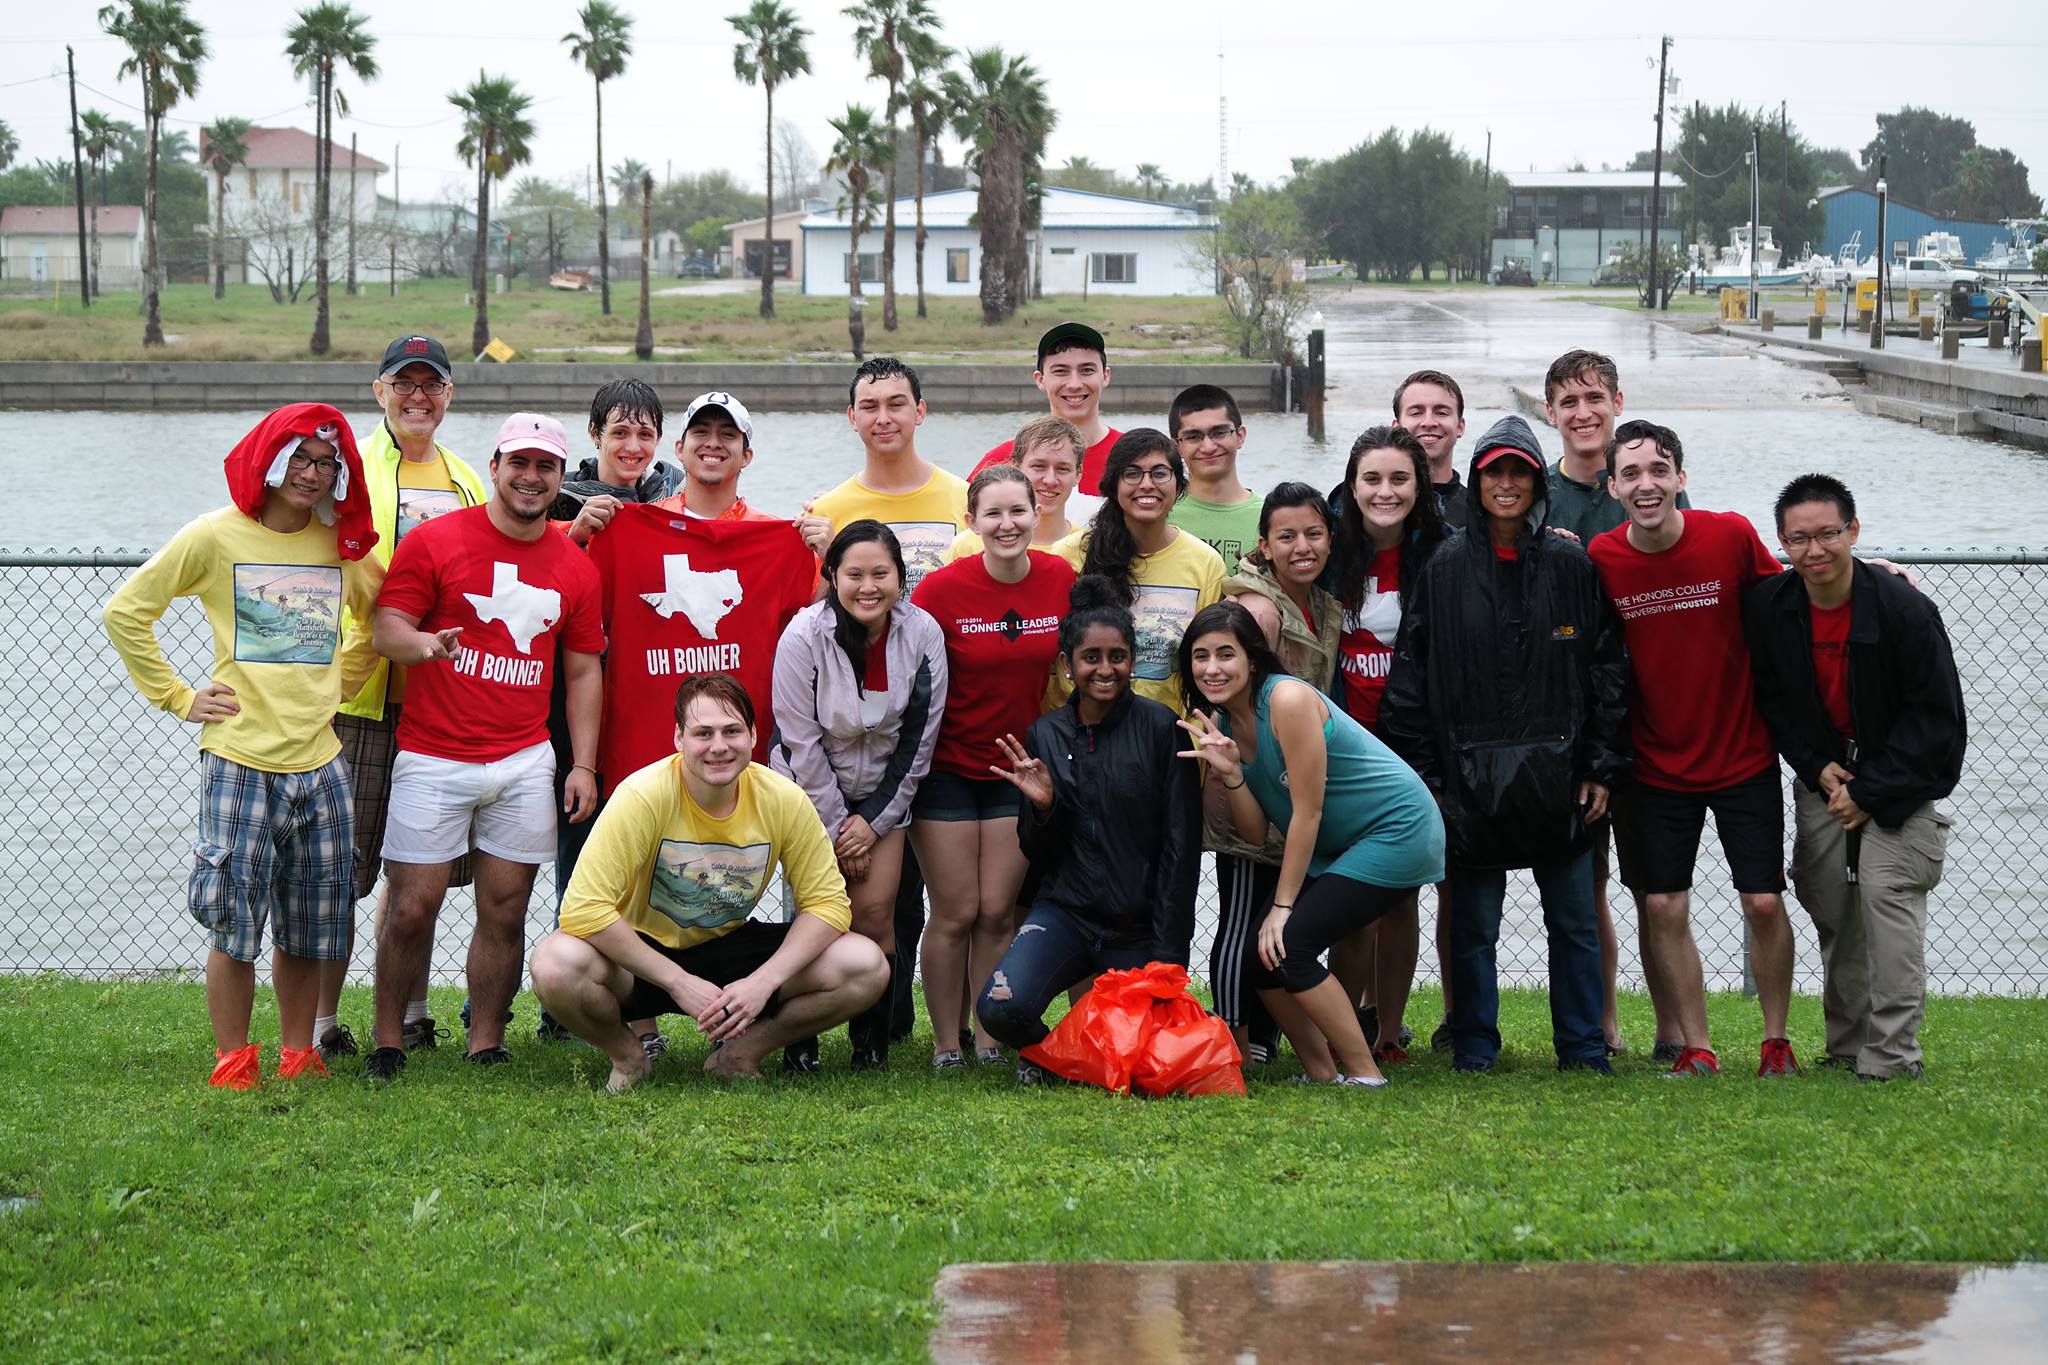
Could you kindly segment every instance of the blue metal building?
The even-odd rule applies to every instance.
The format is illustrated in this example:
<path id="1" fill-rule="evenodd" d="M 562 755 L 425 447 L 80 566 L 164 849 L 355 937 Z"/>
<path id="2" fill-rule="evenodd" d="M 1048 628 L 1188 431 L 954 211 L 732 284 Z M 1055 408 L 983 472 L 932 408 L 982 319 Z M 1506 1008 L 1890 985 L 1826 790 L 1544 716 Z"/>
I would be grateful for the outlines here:
<path id="1" fill-rule="evenodd" d="M 1910 253 L 1920 235 L 1939 230 L 1952 232 L 1960 239 L 1967 258 L 1973 262 L 1990 251 L 1996 242 L 2008 235 L 2001 224 L 1948 218 L 1894 199 L 1887 204 L 1887 235 L 1892 245 L 1886 254 L 1893 256 Z M 1832 257 L 1853 233 L 1861 232 L 1860 257 L 1867 259 L 1877 248 L 1877 197 L 1873 191 L 1844 186 L 1823 188 L 1818 192 L 1825 217 L 1822 244 L 1817 248 Z"/>

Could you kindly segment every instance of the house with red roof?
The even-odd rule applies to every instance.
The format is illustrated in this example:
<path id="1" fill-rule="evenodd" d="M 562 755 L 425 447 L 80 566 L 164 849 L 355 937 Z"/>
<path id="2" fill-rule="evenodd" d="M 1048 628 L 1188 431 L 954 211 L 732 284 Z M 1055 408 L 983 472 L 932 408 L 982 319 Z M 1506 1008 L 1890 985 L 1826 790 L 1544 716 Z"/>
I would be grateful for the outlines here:
<path id="1" fill-rule="evenodd" d="M 312 134 L 292 127 L 253 127 L 243 136 L 248 155 L 228 174 L 225 213 L 228 235 L 246 240 L 250 273 L 282 277 L 289 259 L 291 269 L 301 277 L 311 272 L 316 199 L 316 161 L 321 143 Z M 382 236 L 363 231 L 378 218 L 378 177 L 389 168 L 367 153 L 352 157 L 347 146 L 331 143 L 330 256 L 335 279 L 346 274 L 347 229 L 353 195 L 360 264 L 383 261 Z M 200 161 L 203 168 L 209 144 L 201 134 Z M 228 277 L 232 283 L 239 273 L 231 266 Z"/>
<path id="2" fill-rule="evenodd" d="M 15 288 L 25 283 L 55 285 L 79 280 L 78 210 L 74 204 L 54 206 L 11 205 L 0 211 L 0 278 Z M 108 205 L 96 209 L 100 265 L 98 278 L 103 289 L 139 289 L 143 253 L 143 209 L 134 205 Z"/>

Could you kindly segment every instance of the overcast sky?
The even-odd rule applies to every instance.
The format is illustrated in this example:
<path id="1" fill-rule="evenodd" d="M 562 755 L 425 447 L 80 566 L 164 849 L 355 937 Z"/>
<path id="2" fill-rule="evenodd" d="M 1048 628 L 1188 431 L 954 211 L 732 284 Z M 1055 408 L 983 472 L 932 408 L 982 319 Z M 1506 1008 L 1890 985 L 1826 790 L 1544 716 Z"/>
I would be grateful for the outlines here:
<path id="1" fill-rule="evenodd" d="M 955 48 L 997 43 L 1036 62 L 1059 114 L 1049 160 L 1081 155 L 1124 172 L 1152 160 L 1176 180 L 1200 180 L 1218 168 L 1218 96 L 1228 95 L 1227 166 L 1265 182 L 1287 173 L 1291 156 L 1331 157 L 1389 125 L 1442 128 L 1478 157 L 1491 129 L 1494 166 L 1519 170 L 1622 163 L 1652 140 L 1657 40 L 1643 3 L 1369 5 L 1353 0 L 1300 0 L 1270 9 L 1215 0 L 1122 0 L 1084 5 L 1022 5 L 981 0 L 933 0 Z M 1874 133 L 1874 112 L 1914 102 L 1973 120 L 1980 142 L 2011 147 L 2030 167 L 2036 192 L 2048 192 L 2048 104 L 2039 75 L 2048 59 L 2048 13 L 2037 0 L 1998 0 L 1945 10 L 1883 1 L 1850 5 L 1673 8 L 1678 101 L 1789 106 L 1790 116 L 1812 142 L 1859 150 Z M 378 81 L 344 83 L 355 115 L 338 123 L 339 142 L 358 132 L 364 152 L 399 165 L 408 200 L 471 184 L 455 149 L 460 124 L 446 96 L 480 69 L 511 76 L 534 97 L 534 174 L 581 183 L 593 156 L 592 86 L 559 40 L 574 24 L 575 0 L 447 0 L 434 4 L 356 0 L 377 36 Z M 632 155 L 661 173 L 724 167 L 757 186 L 761 177 L 763 94 L 732 75 L 733 32 L 721 16 L 744 0 L 682 5 L 623 0 L 636 19 L 632 61 L 605 89 L 607 162 Z M 22 1 L 0 37 L 0 117 L 17 131 L 24 159 L 68 156 L 63 45 L 77 49 L 80 102 L 138 122 L 139 85 L 116 78 L 120 47 L 98 31 L 96 0 Z M 312 128 L 303 88 L 281 53 L 290 6 L 246 0 L 191 0 L 212 47 L 197 96 L 174 110 L 173 125 L 191 130 L 223 114 Z M 822 160 L 831 140 L 826 121 L 853 100 L 879 106 L 883 89 L 864 80 L 839 3 L 792 0 L 809 29 L 812 72 L 778 89 L 777 112 L 798 124 Z M 1796 22 L 1795 36 L 1748 37 L 1754 22 Z"/>

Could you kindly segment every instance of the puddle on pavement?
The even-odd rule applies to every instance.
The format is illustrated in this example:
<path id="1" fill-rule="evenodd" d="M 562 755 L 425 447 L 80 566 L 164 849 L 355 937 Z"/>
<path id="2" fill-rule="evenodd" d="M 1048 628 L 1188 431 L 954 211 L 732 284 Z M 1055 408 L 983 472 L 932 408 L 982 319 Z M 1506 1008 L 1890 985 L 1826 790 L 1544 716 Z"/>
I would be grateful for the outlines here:
<path id="1" fill-rule="evenodd" d="M 935 1289 L 942 1317 L 932 1341 L 932 1359 L 942 1365 L 1029 1361 L 1037 1365 L 1167 1365 L 1171 1362 L 1353 1361 L 1609 1361 L 1900 1360 L 1935 1365 L 2040 1359 L 2048 1334 L 2048 1265 L 1888 1264 L 1551 1264 L 1527 1266 L 1373 1262 L 1279 1263 L 1122 1263 L 961 1265 L 944 1268 Z"/>

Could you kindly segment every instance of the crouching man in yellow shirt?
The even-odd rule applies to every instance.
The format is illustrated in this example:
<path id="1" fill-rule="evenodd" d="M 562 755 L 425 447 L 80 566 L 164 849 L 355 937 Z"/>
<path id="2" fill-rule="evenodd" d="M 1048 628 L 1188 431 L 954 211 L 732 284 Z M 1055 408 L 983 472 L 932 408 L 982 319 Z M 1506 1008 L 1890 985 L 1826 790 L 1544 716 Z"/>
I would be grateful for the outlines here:
<path id="1" fill-rule="evenodd" d="M 608 1090 L 621 1093 L 648 1075 L 653 1063 L 624 1021 L 677 1013 L 689 1015 L 716 1044 L 704 1069 L 722 1075 L 758 1074 L 760 1058 L 794 1039 L 814 1036 L 863 1012 L 880 997 L 890 980 L 887 962 L 871 940 L 850 932 L 850 905 L 829 838 L 801 787 L 750 760 L 756 736 L 754 706 L 736 679 L 723 673 L 691 676 L 680 683 L 675 702 L 677 755 L 636 772 L 619 785 L 593 827 L 565 894 L 559 928 L 539 943 L 530 962 L 534 991 L 553 1018 L 612 1059 Z M 800 913 L 787 925 L 749 919 L 779 865 Z"/>

